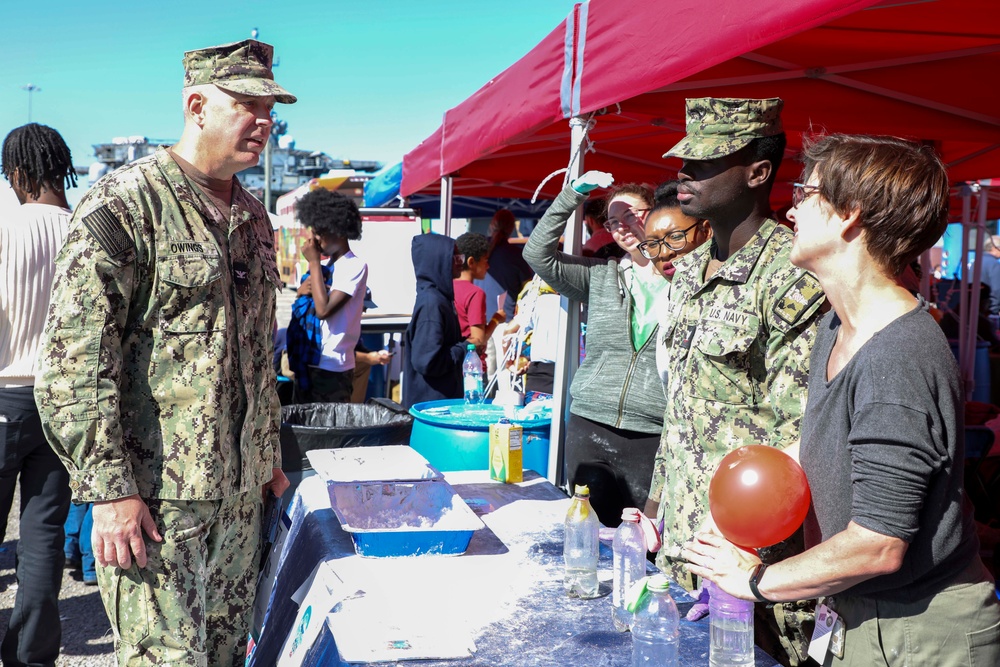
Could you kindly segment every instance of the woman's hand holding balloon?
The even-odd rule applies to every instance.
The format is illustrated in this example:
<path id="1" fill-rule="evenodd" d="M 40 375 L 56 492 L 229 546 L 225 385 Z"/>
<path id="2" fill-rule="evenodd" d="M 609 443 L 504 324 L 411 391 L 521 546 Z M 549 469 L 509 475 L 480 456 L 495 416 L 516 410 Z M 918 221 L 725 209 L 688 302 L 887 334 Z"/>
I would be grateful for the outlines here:
<path id="1" fill-rule="evenodd" d="M 696 575 L 714 582 L 730 595 L 749 600 L 756 599 L 748 586 L 752 570 L 761 562 L 754 550 L 759 547 L 770 546 L 790 537 L 802 523 L 808 511 L 811 498 L 807 480 L 803 470 L 793 458 L 778 449 L 760 445 L 748 445 L 731 452 L 723 458 L 710 483 L 709 494 L 710 515 L 694 538 L 683 546 L 681 555 L 687 562 L 686 569 Z"/>
<path id="2" fill-rule="evenodd" d="M 684 566 L 687 570 L 700 577 L 711 580 L 729 594 L 742 599 L 749 600 L 755 599 L 749 587 L 749 579 L 753 570 L 761 561 L 757 556 L 748 550 L 740 549 L 719 535 L 709 532 L 700 532 L 682 548 L 681 555 L 689 563 Z"/>

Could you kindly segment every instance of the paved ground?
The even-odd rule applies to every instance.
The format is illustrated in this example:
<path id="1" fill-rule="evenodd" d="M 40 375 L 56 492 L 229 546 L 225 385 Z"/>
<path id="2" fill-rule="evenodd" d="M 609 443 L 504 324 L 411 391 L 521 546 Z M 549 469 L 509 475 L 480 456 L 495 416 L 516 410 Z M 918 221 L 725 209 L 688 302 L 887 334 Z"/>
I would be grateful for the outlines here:
<path id="1" fill-rule="evenodd" d="M 79 571 L 64 570 L 60 601 L 60 617 L 62 628 L 62 646 L 61 655 L 56 664 L 60 667 L 114 667 L 113 641 L 109 624 L 96 586 L 85 586 L 81 581 Z M 0 549 L 0 634 L 4 634 L 14 602 L 17 586 L 14 569 L 16 545 L 19 534 L 19 496 L 15 495 L 5 540 Z"/>

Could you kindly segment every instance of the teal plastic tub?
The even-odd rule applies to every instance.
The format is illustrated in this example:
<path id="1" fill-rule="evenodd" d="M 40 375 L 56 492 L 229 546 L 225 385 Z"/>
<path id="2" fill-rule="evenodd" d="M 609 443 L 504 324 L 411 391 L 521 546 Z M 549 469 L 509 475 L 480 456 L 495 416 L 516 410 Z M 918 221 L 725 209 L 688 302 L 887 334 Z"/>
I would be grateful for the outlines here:
<path id="1" fill-rule="evenodd" d="M 504 414 L 504 407 L 487 403 L 467 406 L 463 399 L 420 402 L 409 409 L 414 419 L 410 442 L 411 447 L 425 457 L 432 466 L 444 472 L 462 470 L 489 470 L 489 425 L 498 421 Z M 547 408 L 523 419 L 510 420 L 523 428 L 522 460 L 524 469 L 533 470 L 543 476 L 548 476 L 548 467 L 551 419 L 551 411 Z"/>

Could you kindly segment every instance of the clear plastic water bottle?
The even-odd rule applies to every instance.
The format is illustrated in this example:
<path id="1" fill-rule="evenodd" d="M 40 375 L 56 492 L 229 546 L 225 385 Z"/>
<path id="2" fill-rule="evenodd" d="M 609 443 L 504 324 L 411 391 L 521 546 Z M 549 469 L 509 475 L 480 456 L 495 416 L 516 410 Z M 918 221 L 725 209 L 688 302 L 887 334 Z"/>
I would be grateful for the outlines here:
<path id="1" fill-rule="evenodd" d="M 598 584 L 597 567 L 599 555 L 599 521 L 589 502 L 589 488 L 584 485 L 576 485 L 574 491 L 574 495 L 565 521 L 564 550 L 565 573 L 564 588 L 569 597 L 594 598 L 598 596 Z"/>
<path id="2" fill-rule="evenodd" d="M 470 343 L 466 346 L 467 351 L 463 363 L 463 376 L 464 396 L 466 404 L 478 404 L 482 402 L 484 385 L 483 380 L 483 366 L 474 344 Z"/>
<path id="3" fill-rule="evenodd" d="M 633 585 L 645 576 L 646 562 L 646 545 L 640 525 L 640 511 L 636 508 L 624 508 L 622 515 L 622 522 L 616 530 L 613 541 L 613 566 L 612 617 L 615 629 L 623 633 L 631 628 L 634 618 L 633 614 L 626 609 L 625 594 Z"/>
<path id="4" fill-rule="evenodd" d="M 711 582 L 707 582 L 710 596 L 709 606 L 710 620 L 710 642 L 709 663 L 710 667 L 754 667 L 754 649 L 753 602 L 736 598 L 726 593 Z"/>
<path id="5" fill-rule="evenodd" d="M 675 603 L 668 591 L 669 580 L 661 574 L 649 578 L 646 584 L 646 591 L 637 606 L 632 631 L 633 650 L 632 655 L 632 667 L 678 667 L 679 621 L 679 614 Z"/>

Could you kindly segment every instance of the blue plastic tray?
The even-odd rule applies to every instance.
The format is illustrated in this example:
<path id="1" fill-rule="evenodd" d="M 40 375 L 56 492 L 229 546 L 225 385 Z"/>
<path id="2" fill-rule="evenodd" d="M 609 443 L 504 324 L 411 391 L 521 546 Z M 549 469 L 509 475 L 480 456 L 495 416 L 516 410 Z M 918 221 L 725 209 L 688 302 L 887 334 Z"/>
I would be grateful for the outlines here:
<path id="1" fill-rule="evenodd" d="M 464 553 L 475 531 L 485 526 L 448 483 L 440 480 L 432 481 L 337 484 L 329 486 L 333 509 L 344 530 L 351 534 L 356 552 L 363 557 L 398 557 L 431 554 L 455 555 Z"/>

